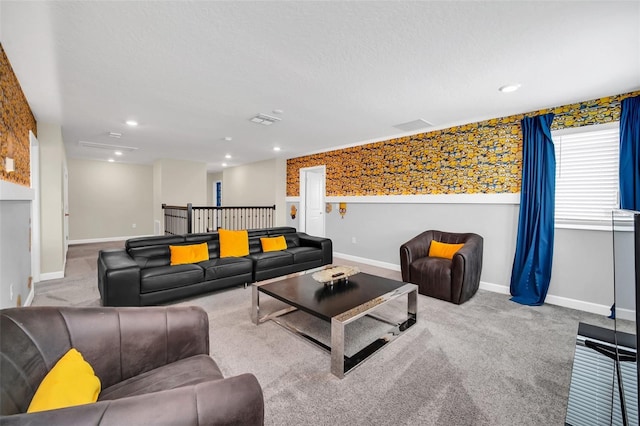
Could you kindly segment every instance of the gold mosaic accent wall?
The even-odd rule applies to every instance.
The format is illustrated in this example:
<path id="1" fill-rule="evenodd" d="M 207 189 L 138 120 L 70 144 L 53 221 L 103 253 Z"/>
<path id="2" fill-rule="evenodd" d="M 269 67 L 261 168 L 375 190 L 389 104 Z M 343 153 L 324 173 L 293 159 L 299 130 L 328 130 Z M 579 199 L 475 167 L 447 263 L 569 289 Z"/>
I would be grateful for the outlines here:
<path id="1" fill-rule="evenodd" d="M 639 95 L 640 91 L 585 102 L 463 125 L 435 131 L 296 158 L 287 160 L 287 196 L 299 196 L 299 168 L 326 165 L 326 196 L 414 195 L 427 194 L 477 194 L 516 193 L 520 191 L 521 179 L 522 141 L 521 120 L 525 115 L 530 116 L 553 112 L 555 116 L 552 126 L 553 130 L 615 121 L 619 121 L 621 100 L 627 97 Z"/>
<path id="2" fill-rule="evenodd" d="M 0 99 L 2 106 L 2 115 L 0 121 L 0 179 L 26 186 L 30 186 L 30 151 L 29 130 L 37 135 L 36 121 L 1 44 L 0 45 Z M 5 169 L 5 157 L 14 158 L 14 172 L 8 173 Z"/>

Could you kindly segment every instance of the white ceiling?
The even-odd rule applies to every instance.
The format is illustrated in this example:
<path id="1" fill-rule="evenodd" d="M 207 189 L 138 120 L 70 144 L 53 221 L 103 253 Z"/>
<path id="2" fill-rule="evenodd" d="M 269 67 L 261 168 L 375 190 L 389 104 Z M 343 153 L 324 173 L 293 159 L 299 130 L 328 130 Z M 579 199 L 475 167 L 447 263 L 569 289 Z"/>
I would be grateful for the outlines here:
<path id="1" fill-rule="evenodd" d="M 111 151 L 78 146 L 80 141 L 137 147 L 116 161 L 149 164 L 160 157 L 205 162 L 209 171 L 221 171 L 223 161 L 233 166 L 276 157 L 289 158 L 337 147 L 408 134 L 392 126 L 421 118 L 440 128 L 556 106 L 640 89 L 640 1 L 534 1 L 318 2 L 302 1 L 262 2 L 126 2 L 97 1 L 20 2 L 0 1 L 0 39 L 38 122 L 61 123 L 68 158 L 105 159 L 113 156 Z M 268 127 L 248 121 L 259 112 L 278 116 L 281 121 Z M 520 82 L 521 90 L 510 94 L 499 93 L 498 86 Z M 136 118 L 140 126 L 130 129 L 124 121 Z M 108 132 L 123 133 L 122 139 L 109 138 Z"/>

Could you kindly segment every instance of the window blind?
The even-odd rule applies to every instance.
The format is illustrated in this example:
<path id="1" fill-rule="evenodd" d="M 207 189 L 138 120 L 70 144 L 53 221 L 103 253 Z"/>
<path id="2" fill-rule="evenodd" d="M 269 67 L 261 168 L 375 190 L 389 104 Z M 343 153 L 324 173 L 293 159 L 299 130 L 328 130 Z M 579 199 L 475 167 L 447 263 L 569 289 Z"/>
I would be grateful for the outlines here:
<path id="1" fill-rule="evenodd" d="M 619 126 L 599 125 L 577 130 L 579 133 L 551 133 L 555 148 L 556 162 L 555 217 L 556 224 L 598 225 L 610 224 L 612 209 L 618 208 L 619 130 Z"/>

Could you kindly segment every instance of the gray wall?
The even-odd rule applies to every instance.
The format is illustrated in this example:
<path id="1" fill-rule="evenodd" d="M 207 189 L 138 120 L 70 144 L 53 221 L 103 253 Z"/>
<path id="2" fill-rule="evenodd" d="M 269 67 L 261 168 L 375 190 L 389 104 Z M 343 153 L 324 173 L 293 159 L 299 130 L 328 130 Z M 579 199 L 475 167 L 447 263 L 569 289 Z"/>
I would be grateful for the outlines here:
<path id="1" fill-rule="evenodd" d="M 608 315 L 608 309 L 614 301 L 613 276 L 613 247 L 611 231 L 600 231 L 556 228 L 555 232 L 553 264 L 551 281 L 548 294 L 560 298 L 576 300 L 603 306 Z"/>
<path id="2" fill-rule="evenodd" d="M 508 204 L 415 204 L 393 203 L 347 203 L 347 213 L 341 219 L 337 203 L 333 203 L 332 213 L 326 214 L 326 236 L 332 239 L 335 252 L 395 265 L 399 268 L 399 246 L 424 230 L 433 229 L 454 232 L 473 232 L 484 236 L 483 280 L 489 283 L 507 285 L 509 275 L 504 265 L 512 263 L 515 250 L 515 240 L 513 230 L 517 224 L 518 205 Z M 288 215 L 288 223 L 292 226 L 298 227 L 298 216 L 294 222 Z"/>
<path id="3" fill-rule="evenodd" d="M 423 231 L 429 229 L 458 232 L 474 232 L 483 236 L 484 244 L 482 282 L 484 287 L 495 291 L 508 292 L 515 249 L 519 206 L 514 204 L 411 204 L 389 203 L 353 203 L 347 203 L 347 212 L 343 219 L 339 216 L 337 203 L 332 203 L 332 212 L 326 215 L 326 236 L 332 239 L 335 252 L 386 264 L 399 270 L 399 245 Z M 556 229 L 552 275 L 547 302 L 605 314 L 613 301 L 613 276 L 612 239 L 611 232 L 568 229 Z M 299 208 L 299 202 L 287 202 L 287 225 L 299 228 L 299 216 L 292 220 L 288 212 L 292 204 Z M 355 236 L 356 243 L 351 242 Z"/>
<path id="4" fill-rule="evenodd" d="M 70 241 L 136 236 L 153 234 L 153 167 L 149 165 L 139 165 L 88 160 L 68 159 L 69 187 Z"/>
<path id="5" fill-rule="evenodd" d="M 28 284 L 31 273 L 30 250 L 30 217 L 31 201 L 13 200 L 0 200 L 0 308 L 4 308 L 18 306 L 18 296 L 22 305 L 26 303 L 30 290 Z M 13 297 L 11 297 L 11 286 L 13 290 Z"/>

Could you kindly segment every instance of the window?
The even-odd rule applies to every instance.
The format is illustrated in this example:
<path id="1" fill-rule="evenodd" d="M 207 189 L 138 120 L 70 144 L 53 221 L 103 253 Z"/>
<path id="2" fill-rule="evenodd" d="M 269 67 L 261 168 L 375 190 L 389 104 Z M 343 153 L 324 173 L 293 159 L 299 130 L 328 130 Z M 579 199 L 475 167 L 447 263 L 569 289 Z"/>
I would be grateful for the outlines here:
<path id="1" fill-rule="evenodd" d="M 596 228 L 600 226 L 611 226 L 611 210 L 618 208 L 619 129 L 619 122 L 551 132 L 555 147 L 556 165 L 555 213 L 555 224 L 560 227 L 581 228 Z"/>

